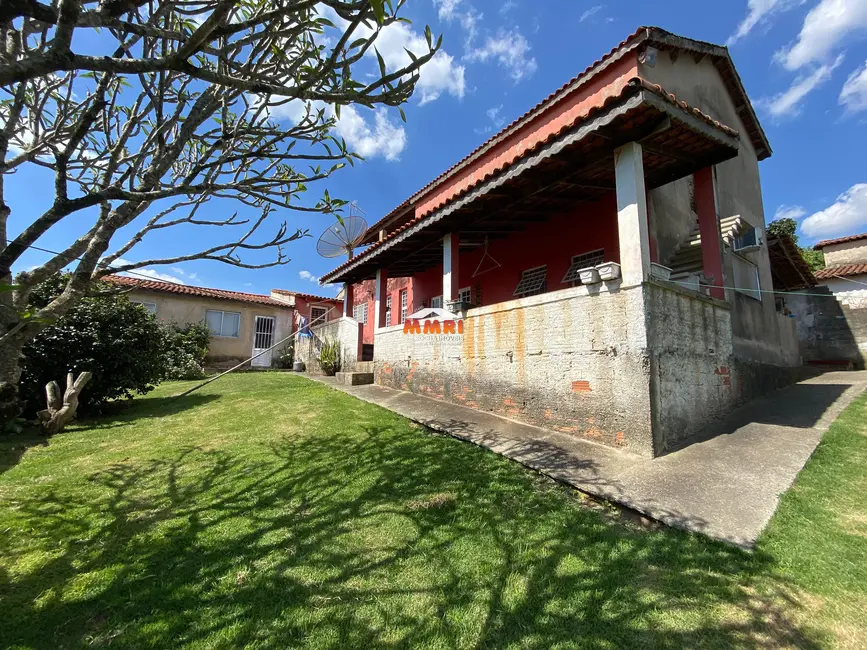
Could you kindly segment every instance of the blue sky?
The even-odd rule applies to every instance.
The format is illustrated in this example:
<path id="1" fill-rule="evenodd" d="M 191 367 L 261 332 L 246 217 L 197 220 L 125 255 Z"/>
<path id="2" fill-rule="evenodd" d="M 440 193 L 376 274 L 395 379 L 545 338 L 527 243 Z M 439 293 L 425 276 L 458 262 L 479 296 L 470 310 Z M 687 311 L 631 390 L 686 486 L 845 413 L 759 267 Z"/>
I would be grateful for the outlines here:
<path id="1" fill-rule="evenodd" d="M 444 36 L 443 50 L 422 74 L 419 90 L 406 108 L 407 124 L 396 114 L 359 109 L 341 114 L 340 134 L 368 160 L 352 168 L 347 168 L 310 192 L 318 196 L 326 186 L 332 195 L 356 202 L 373 222 L 572 77 L 642 25 L 655 25 L 688 37 L 729 45 L 736 65 L 774 149 L 774 156 L 760 165 L 767 221 L 777 216 L 793 216 L 800 222 L 802 244 L 867 230 L 867 0 L 727 0 L 708 9 L 706 4 L 683 0 L 649 1 L 517 0 L 412 0 L 404 13 L 414 24 L 397 28 L 379 45 L 388 61 L 390 52 L 397 62 L 404 46 L 418 44 L 425 24 Z M 289 265 L 265 270 L 243 270 L 211 262 L 194 262 L 175 267 L 158 267 L 146 272 L 191 284 L 260 293 L 279 288 L 334 295 L 332 289 L 320 287 L 316 279 L 341 261 L 320 258 L 315 251 L 316 236 L 332 222 L 329 217 L 281 212 L 274 217 L 310 231 L 312 236 L 291 244 Z M 8 199 L 13 209 L 12 232 L 18 230 L 40 205 L 40 177 L 24 172 L 7 181 Z M 144 242 L 126 257 L 137 260 L 190 250 L 191 243 L 176 237 Z M 68 244 L 80 225 L 63 222 L 38 243 L 52 250 Z M 20 262 L 21 269 L 39 263 L 46 256 L 31 250 Z M 198 244 L 216 242 L 223 233 L 206 233 Z"/>

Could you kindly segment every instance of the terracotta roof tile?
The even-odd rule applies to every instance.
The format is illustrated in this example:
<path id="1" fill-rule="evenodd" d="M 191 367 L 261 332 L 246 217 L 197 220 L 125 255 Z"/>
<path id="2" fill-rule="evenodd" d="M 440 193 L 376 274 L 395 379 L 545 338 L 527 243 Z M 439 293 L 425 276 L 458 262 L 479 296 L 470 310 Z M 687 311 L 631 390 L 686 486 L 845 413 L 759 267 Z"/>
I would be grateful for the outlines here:
<path id="1" fill-rule="evenodd" d="M 585 120 L 605 109 L 610 105 L 642 89 L 653 93 L 685 111 L 692 114 L 730 136 L 738 138 L 738 132 L 714 119 L 710 116 L 680 100 L 673 94 L 666 91 L 660 85 L 650 83 L 639 77 L 634 77 L 628 81 L 619 95 L 608 96 L 601 104 L 591 108 L 588 112 L 575 120 Z M 517 156 L 512 158 L 503 158 L 500 165 L 482 177 L 474 178 L 473 182 L 451 196 L 446 200 L 409 220 L 392 230 L 382 239 L 377 241 L 355 256 L 323 276 L 322 281 L 326 281 L 360 259 L 370 255 L 382 246 L 422 220 L 441 206 L 458 198 L 515 163 Z M 574 126 L 574 122 L 570 124 L 565 124 L 559 131 L 551 133 L 546 139 L 535 144 L 531 150 L 522 152 L 519 156 L 524 156 L 544 146 Z"/>
<path id="2" fill-rule="evenodd" d="M 225 300 L 255 304 L 259 304 L 286 308 L 291 309 L 287 304 L 263 295 L 192 286 L 153 280 L 146 280 L 123 276 L 109 275 L 102 279 L 108 282 L 120 286 L 144 290 Z"/>
<path id="3" fill-rule="evenodd" d="M 867 233 L 863 233 L 834 239 L 830 239 L 821 241 L 814 246 L 814 250 L 820 250 L 826 246 L 845 243 L 865 239 L 867 239 Z"/>
<path id="4" fill-rule="evenodd" d="M 420 197 L 510 134 L 541 109 L 546 109 L 569 94 L 569 89 L 600 66 L 614 57 L 629 45 L 635 46 L 644 41 L 662 44 L 669 49 L 683 49 L 683 44 L 690 44 L 708 50 L 715 50 L 712 56 L 722 59 L 729 74 L 724 76 L 724 82 L 729 82 L 729 76 L 734 87 L 734 94 L 743 94 L 745 114 L 741 117 L 747 123 L 749 133 L 758 154 L 759 161 L 771 155 L 770 146 L 746 94 L 740 79 L 726 49 L 710 43 L 679 37 L 657 27 L 641 26 L 633 33 L 578 74 L 476 148 L 470 153 L 438 176 L 392 210 L 385 216 L 368 228 L 371 237 L 387 222 L 404 212 Z"/>
<path id="5" fill-rule="evenodd" d="M 820 280 L 825 279 L 830 279 L 836 277 L 844 277 L 867 274 L 867 263 L 852 264 L 838 265 L 830 267 L 814 272 L 814 277 Z"/>
<path id="6" fill-rule="evenodd" d="M 325 302 L 343 302 L 339 299 L 334 297 L 325 297 L 317 295 L 294 291 L 278 289 L 273 289 L 272 293 L 289 296 L 299 296 L 307 300 L 313 300 Z"/>

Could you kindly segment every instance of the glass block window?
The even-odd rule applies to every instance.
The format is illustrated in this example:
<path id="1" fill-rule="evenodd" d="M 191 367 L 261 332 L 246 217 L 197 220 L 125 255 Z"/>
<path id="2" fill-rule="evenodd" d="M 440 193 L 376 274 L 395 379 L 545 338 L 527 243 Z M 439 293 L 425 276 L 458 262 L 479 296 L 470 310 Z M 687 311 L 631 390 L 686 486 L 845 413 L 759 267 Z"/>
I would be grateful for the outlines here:
<path id="1" fill-rule="evenodd" d="M 593 267 L 604 262 L 604 249 L 597 249 L 582 254 L 573 256 L 571 264 L 562 281 L 564 283 L 570 283 L 574 286 L 581 285 L 579 271 L 586 268 Z"/>
<path id="2" fill-rule="evenodd" d="M 514 292 L 514 296 L 519 297 L 524 297 L 538 295 L 547 291 L 547 266 L 541 266 L 535 268 L 523 271 L 519 282 Z"/>
<path id="3" fill-rule="evenodd" d="M 368 306 L 367 301 L 363 303 L 358 305 L 353 306 L 353 317 L 357 322 L 365 324 L 367 323 L 368 313 Z"/>
<path id="4" fill-rule="evenodd" d="M 406 289 L 401 290 L 399 295 L 400 301 L 400 318 L 399 323 L 402 324 L 405 322 L 408 314 L 408 290 Z"/>
<path id="5" fill-rule="evenodd" d="M 212 335 L 216 336 L 225 337 L 238 338 L 240 331 L 240 313 L 219 311 L 217 310 L 207 310 L 206 315 L 206 321 Z"/>

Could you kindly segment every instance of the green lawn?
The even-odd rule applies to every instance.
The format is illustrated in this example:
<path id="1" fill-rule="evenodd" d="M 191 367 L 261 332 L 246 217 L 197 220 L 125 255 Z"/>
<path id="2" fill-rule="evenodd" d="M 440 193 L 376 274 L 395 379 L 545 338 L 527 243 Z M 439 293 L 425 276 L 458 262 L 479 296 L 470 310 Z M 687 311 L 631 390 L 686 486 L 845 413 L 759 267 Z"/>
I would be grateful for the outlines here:
<path id="1" fill-rule="evenodd" d="M 673 530 L 643 531 L 582 503 L 580 496 L 481 448 L 428 432 L 391 413 L 290 374 L 232 375 L 184 399 L 171 399 L 185 384 L 166 385 L 118 415 L 81 423 L 44 445 L 20 437 L 0 442 L 0 645 L 16 648 L 104 647 L 197 648 L 640 648 L 863 647 L 867 633 L 867 395 L 857 400 L 831 429 L 753 554 Z"/>

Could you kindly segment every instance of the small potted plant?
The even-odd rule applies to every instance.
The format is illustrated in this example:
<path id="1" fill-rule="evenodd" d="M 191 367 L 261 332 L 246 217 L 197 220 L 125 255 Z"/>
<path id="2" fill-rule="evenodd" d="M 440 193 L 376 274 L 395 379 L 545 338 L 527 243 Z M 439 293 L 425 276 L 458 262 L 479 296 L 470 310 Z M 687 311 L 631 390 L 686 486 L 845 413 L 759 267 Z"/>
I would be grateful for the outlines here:
<path id="1" fill-rule="evenodd" d="M 340 359 L 341 351 L 339 341 L 324 340 L 319 351 L 319 363 L 322 373 L 326 376 L 334 376 L 340 369 Z"/>

